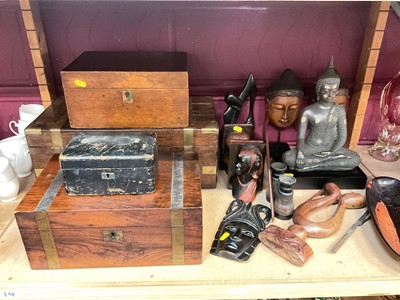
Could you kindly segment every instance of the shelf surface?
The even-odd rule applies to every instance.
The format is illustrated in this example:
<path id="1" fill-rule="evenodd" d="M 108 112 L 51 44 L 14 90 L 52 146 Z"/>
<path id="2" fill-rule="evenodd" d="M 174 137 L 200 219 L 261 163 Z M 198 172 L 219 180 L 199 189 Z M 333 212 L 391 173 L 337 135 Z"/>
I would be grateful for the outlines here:
<path id="1" fill-rule="evenodd" d="M 6 204 L 1 202 L 0 267 L 0 299 L 127 299 L 247 299 L 270 298 L 289 298 L 349 296 L 393 295 L 400 294 L 400 259 L 386 246 L 371 220 L 358 229 L 335 255 L 327 251 L 366 209 L 350 210 L 345 212 L 344 222 L 338 232 L 328 238 L 322 239 L 308 238 L 307 242 L 314 251 L 314 256 L 302 267 L 293 266 L 261 244 L 255 250 L 248 262 L 241 263 L 210 255 L 209 251 L 216 231 L 232 198 L 231 191 L 226 189 L 226 176 L 220 171 L 217 189 L 202 190 L 203 198 L 203 263 L 198 265 L 182 266 L 113 268 L 66 270 L 31 270 L 17 226 L 13 216 L 13 210 L 22 197 L 23 191 L 17 201 Z M 362 158 L 362 168 L 369 178 L 382 175 L 391 176 L 400 179 L 400 161 L 393 163 L 378 162 L 368 155 L 366 147 L 359 147 L 359 152 Z M 316 191 L 314 190 L 297 190 L 295 194 L 295 203 L 299 204 Z M 315 221 L 327 219 L 335 211 L 335 205 L 312 216 Z M 275 219 L 272 223 L 287 229 L 292 221 L 282 221 Z M 256 203 L 265 204 L 265 190 L 256 197 Z M 365 190 L 353 190 L 363 194 Z M 350 191 L 342 189 L 342 193 Z M 26 179 L 31 183 L 33 179 Z"/>

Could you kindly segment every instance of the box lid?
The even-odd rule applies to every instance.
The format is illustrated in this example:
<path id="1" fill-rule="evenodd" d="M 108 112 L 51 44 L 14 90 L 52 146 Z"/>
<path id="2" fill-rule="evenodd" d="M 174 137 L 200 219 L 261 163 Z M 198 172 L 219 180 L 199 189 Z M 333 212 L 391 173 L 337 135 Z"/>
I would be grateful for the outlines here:
<path id="1" fill-rule="evenodd" d="M 153 132 L 109 132 L 101 131 L 99 132 L 81 133 L 74 135 L 60 156 L 60 162 L 62 169 L 104 168 L 142 168 L 155 167 L 157 153 L 156 134 Z"/>
<path id="2" fill-rule="evenodd" d="M 120 71 L 139 72 L 183 72 L 187 71 L 187 60 L 185 52 L 110 52 L 88 51 L 83 53 L 66 67 L 61 71 L 109 71 L 116 72 Z"/>
<path id="3" fill-rule="evenodd" d="M 170 227 L 175 225 L 189 227 L 202 226 L 202 203 L 200 179 L 197 158 L 181 153 L 167 154 L 162 152 L 159 156 L 159 175 L 156 185 L 156 193 L 136 195 L 119 195 L 97 196 L 89 195 L 69 196 L 65 191 L 58 161 L 58 156 L 54 155 L 17 207 L 15 214 L 20 230 L 33 230 L 37 227 L 35 217 L 36 213 L 47 212 L 52 229 L 106 228 L 129 227 Z M 177 218 L 182 220 L 176 222 Z"/>

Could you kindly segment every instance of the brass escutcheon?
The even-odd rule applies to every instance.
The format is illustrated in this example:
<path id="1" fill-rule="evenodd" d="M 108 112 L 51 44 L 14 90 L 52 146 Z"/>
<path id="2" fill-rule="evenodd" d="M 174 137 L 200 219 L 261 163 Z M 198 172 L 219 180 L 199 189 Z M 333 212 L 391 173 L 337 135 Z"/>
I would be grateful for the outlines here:
<path id="1" fill-rule="evenodd" d="M 122 92 L 123 100 L 124 103 L 133 103 L 133 92 L 130 90 L 126 90 Z"/>
<path id="2" fill-rule="evenodd" d="M 114 241 L 123 241 L 123 231 L 103 231 L 103 240 L 107 242 Z"/>

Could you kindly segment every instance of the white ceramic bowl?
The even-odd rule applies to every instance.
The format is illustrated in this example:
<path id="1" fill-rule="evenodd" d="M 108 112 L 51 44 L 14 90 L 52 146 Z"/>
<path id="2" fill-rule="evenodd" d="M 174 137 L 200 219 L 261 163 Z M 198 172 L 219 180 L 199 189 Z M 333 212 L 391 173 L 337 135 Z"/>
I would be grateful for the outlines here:
<path id="1" fill-rule="evenodd" d="M 16 177 L 7 182 L 0 183 L 0 198 L 1 202 L 10 202 L 16 200 L 19 192 L 19 181 L 18 177 Z"/>

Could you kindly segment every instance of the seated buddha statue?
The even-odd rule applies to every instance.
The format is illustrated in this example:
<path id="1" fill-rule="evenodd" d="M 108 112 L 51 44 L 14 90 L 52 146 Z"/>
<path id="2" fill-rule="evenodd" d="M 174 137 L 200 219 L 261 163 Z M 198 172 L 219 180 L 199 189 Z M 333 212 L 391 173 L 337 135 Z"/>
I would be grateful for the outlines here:
<path id="1" fill-rule="evenodd" d="M 343 106 L 336 104 L 333 100 L 338 91 L 340 83 L 340 78 L 336 72 L 333 65 L 333 60 L 332 58 L 327 68 L 319 77 L 316 84 L 317 101 L 307 106 L 303 111 L 299 121 L 297 139 L 297 148 L 289 150 L 283 154 L 282 160 L 289 168 L 300 172 L 317 171 L 346 171 L 351 170 L 357 166 L 361 162 L 359 155 L 355 152 L 343 147 L 347 138 L 346 112 Z"/>

